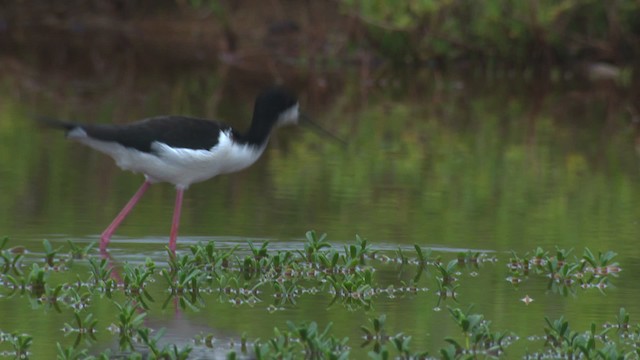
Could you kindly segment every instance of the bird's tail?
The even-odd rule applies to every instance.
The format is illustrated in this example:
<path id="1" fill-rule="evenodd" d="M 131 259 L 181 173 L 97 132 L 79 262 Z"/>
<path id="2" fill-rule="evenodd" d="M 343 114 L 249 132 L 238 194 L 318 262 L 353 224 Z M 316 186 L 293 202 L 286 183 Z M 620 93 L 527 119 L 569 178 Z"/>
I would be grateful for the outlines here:
<path id="1" fill-rule="evenodd" d="M 38 116 L 33 119 L 41 126 L 47 128 L 52 128 L 65 130 L 67 132 L 78 126 L 78 124 L 71 122 L 44 116 Z"/>

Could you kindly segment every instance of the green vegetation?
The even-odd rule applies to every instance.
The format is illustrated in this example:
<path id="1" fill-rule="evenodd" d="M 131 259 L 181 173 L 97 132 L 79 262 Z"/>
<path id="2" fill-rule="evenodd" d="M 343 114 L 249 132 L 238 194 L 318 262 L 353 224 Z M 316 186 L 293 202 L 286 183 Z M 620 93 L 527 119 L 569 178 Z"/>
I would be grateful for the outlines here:
<path id="1" fill-rule="evenodd" d="M 374 47 L 382 54 L 397 62 L 410 62 L 439 61 L 447 64 L 453 61 L 466 60 L 483 62 L 493 68 L 562 66 L 581 60 L 606 60 L 622 63 L 635 63 L 638 53 L 632 47 L 640 38 L 640 5 L 633 0 L 613 1 L 569 0 L 543 1 L 516 1 L 502 0 L 480 1 L 454 0 L 430 0 L 406 2 L 401 5 L 392 0 L 365 1 L 345 0 L 340 3 L 347 13 L 360 19 L 365 25 Z M 630 51 L 619 51 L 625 47 Z"/>
<path id="2" fill-rule="evenodd" d="M 164 329 L 150 327 L 146 320 L 160 300 L 164 309 L 174 308 L 195 312 L 207 309 L 207 303 L 212 299 L 230 306 L 254 305 L 273 299 L 266 311 L 285 311 L 294 307 L 301 297 L 330 296 L 329 306 L 337 304 L 353 311 L 362 310 L 369 314 L 371 326 L 361 326 L 364 341 L 361 346 L 373 360 L 399 357 L 405 359 L 430 358 L 429 354 L 447 359 L 502 358 L 514 344 L 522 340 L 511 330 L 496 330 L 484 315 L 460 309 L 455 294 L 465 287 L 459 282 L 463 272 L 483 272 L 484 267 L 501 263 L 499 256 L 470 251 L 457 253 L 450 261 L 430 250 L 414 246 L 414 250 L 381 251 L 360 236 L 342 249 L 334 248 L 326 236 L 309 231 L 301 250 L 271 250 L 267 241 L 258 246 L 249 241 L 246 247 L 220 248 L 213 242 L 190 246 L 188 251 L 174 254 L 167 250 L 167 263 L 163 265 L 148 259 L 141 264 L 126 263 L 118 270 L 107 258 L 94 257 L 91 244 L 81 251 L 75 246 L 54 248 L 49 241 L 43 241 L 44 253 L 25 256 L 25 249 L 8 247 L 7 238 L 1 242 L 0 302 L 16 298 L 28 299 L 32 305 L 32 311 L 46 317 L 46 309 L 68 316 L 60 335 L 76 337 L 72 345 L 60 340 L 55 343 L 59 359 L 95 358 L 100 359 L 123 355 L 136 358 L 147 356 L 166 359 L 186 359 L 195 348 L 218 348 L 214 334 L 203 333 L 193 336 L 190 346 L 163 342 Z M 548 279 L 548 292 L 557 296 L 576 296 L 594 287 L 604 294 L 608 285 L 614 282 L 621 269 L 612 252 L 595 254 L 587 248 L 581 257 L 573 257 L 570 250 L 558 249 L 552 254 L 538 247 L 532 254 L 512 254 L 506 263 L 509 283 L 516 289 L 524 282 Z M 590 359 L 609 359 L 628 358 L 637 352 L 635 343 L 640 335 L 640 326 L 631 324 L 626 309 L 621 309 L 616 321 L 598 330 L 595 323 L 586 333 L 571 330 L 566 319 L 547 320 L 544 335 L 529 337 L 528 356 L 571 356 L 578 354 Z M 275 326 L 272 337 L 266 339 L 252 338 L 250 333 L 228 341 L 227 358 L 235 358 L 240 354 L 251 354 L 259 359 L 292 359 L 301 356 L 307 359 L 347 359 L 358 349 L 352 338 L 335 336 L 330 322 L 323 329 L 315 321 L 288 321 L 285 329 Z M 441 334 L 443 342 L 440 349 L 413 350 L 412 339 L 419 334 L 390 333 L 385 314 L 376 315 L 376 304 L 381 297 L 429 297 L 434 294 L 435 310 L 445 303 L 459 333 Z M 1 328 L 0 345 L 6 355 L 22 358 L 43 356 L 29 351 L 38 338 Z M 390 264 L 402 272 L 413 272 L 412 278 L 395 283 L 387 283 L 375 275 Z M 92 356 L 94 345 L 103 340 L 95 335 L 107 328 L 117 340 L 117 346 Z M 93 311 L 95 303 L 112 303 L 113 313 L 99 315 Z M 70 274 L 77 279 L 69 282 L 54 279 L 61 273 Z M 88 256 L 88 263 L 78 263 L 78 252 Z M 434 284 L 437 291 L 431 292 L 423 285 Z M 542 348 L 532 343 L 544 339 Z"/>
<path id="3" fill-rule="evenodd" d="M 316 3 L 276 1 L 271 7 L 258 1 L 188 0 L 164 1 L 142 0 L 117 7 L 105 0 L 71 6 L 36 0 L 37 6 L 9 3 L 3 7 L 6 18 L 31 19 L 7 26 L 11 43 L 28 50 L 32 34 L 42 27 L 62 32 L 71 40 L 81 33 L 101 32 L 127 37 L 136 44 L 141 43 L 161 53 L 163 58 L 200 63 L 220 58 L 220 52 L 230 52 L 240 57 L 255 55 L 255 45 L 264 46 L 269 54 L 266 59 L 280 60 L 288 66 L 317 67 L 320 63 L 335 69 L 337 64 L 372 63 L 388 62 L 399 71 L 409 65 L 446 70 L 474 69 L 476 73 L 502 74 L 514 70 L 540 72 L 554 70 L 564 75 L 584 74 L 588 77 L 619 77 L 621 68 L 602 65 L 637 67 L 640 36 L 640 4 L 633 0 L 600 1 L 596 0 L 548 0 L 526 1 L 496 0 L 477 1 L 463 0 L 424 0 L 406 1 L 400 4 L 393 0 L 345 0 Z M 43 20 L 44 15 L 55 12 L 62 14 L 59 23 Z M 226 62 L 243 67 L 248 66 L 228 56 Z M 161 38 L 165 33 L 175 33 L 179 40 Z M 176 46 L 182 50 L 179 57 L 172 50 Z M 36 58 L 30 51 L 26 51 L 26 58 Z M 96 16 L 102 20 L 99 25 L 95 25 Z M 296 44 L 289 48 L 286 43 Z"/>

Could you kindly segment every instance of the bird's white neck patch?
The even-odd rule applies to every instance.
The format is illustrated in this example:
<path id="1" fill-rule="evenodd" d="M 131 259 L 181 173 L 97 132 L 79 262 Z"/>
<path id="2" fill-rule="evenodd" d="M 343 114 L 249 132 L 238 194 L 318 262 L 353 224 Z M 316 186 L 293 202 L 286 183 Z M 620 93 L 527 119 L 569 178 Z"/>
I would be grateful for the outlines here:
<path id="1" fill-rule="evenodd" d="M 297 124 L 300 115 L 299 110 L 299 102 L 294 105 L 280 114 L 276 123 L 278 127 L 288 125 L 292 125 Z"/>

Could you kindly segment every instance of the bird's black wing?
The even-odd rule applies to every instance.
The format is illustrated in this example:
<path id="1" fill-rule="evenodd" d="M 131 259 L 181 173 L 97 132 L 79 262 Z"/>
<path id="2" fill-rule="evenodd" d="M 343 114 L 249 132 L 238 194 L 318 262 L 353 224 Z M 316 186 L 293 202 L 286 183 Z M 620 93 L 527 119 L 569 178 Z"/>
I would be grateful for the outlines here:
<path id="1" fill-rule="evenodd" d="M 219 132 L 231 130 L 230 126 L 214 121 L 183 116 L 162 116 L 141 120 L 133 123 L 122 125 L 90 124 L 75 124 L 63 123 L 67 126 L 58 126 L 70 130 L 78 127 L 84 130 L 88 136 L 94 139 L 113 142 L 145 152 L 152 152 L 151 145 L 156 141 L 176 148 L 199 149 L 207 150 L 218 144 Z"/>

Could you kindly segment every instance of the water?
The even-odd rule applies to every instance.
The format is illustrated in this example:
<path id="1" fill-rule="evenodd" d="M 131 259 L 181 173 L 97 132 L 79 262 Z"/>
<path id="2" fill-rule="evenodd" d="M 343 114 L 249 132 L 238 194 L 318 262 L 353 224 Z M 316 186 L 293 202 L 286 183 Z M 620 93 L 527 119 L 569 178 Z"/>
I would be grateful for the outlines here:
<path id="1" fill-rule="evenodd" d="M 401 79 L 396 85 L 368 88 L 366 98 L 354 72 L 340 89 L 329 94 L 315 87 L 299 88 L 303 107 L 326 128 L 349 142 L 348 149 L 304 129 L 279 129 L 261 160 L 247 170 L 191 186 L 185 196 L 178 251 L 201 241 L 215 240 L 220 247 L 240 246 L 246 252 L 246 240 L 271 242 L 271 249 L 300 249 L 307 229 L 326 232 L 336 248 L 352 243 L 356 234 L 368 238 L 376 249 L 390 253 L 400 248 L 410 253 L 414 243 L 451 259 L 457 251 L 477 250 L 493 254 L 500 262 L 462 273 L 458 302 L 447 303 L 437 312 L 432 282 L 426 295 L 379 298 L 371 312 L 330 305 L 330 295 L 303 296 L 296 305 L 271 314 L 264 310 L 270 301 L 254 306 L 234 306 L 210 296 L 201 311 L 161 309 L 162 298 L 151 307 L 149 325 L 168 328 L 167 340 L 188 343 L 199 332 L 214 332 L 219 339 L 237 339 L 245 331 L 250 338 L 269 338 L 274 326 L 286 327 L 285 320 L 316 320 L 323 326 L 333 321 L 336 334 L 359 342 L 360 329 L 371 315 L 387 313 L 389 330 L 413 335 L 413 347 L 437 352 L 446 336 L 457 335 L 445 305 L 465 307 L 472 304 L 498 327 L 516 332 L 521 338 L 543 334 L 544 316 L 568 318 L 576 329 L 586 330 L 591 322 L 612 321 L 621 306 L 638 315 L 640 288 L 633 278 L 640 255 L 638 247 L 640 196 L 636 132 L 630 121 L 627 90 L 608 84 L 559 83 L 539 85 L 514 79 L 464 80 L 425 73 L 420 80 Z M 42 114 L 93 122 L 122 123 L 153 115 L 175 113 L 221 118 L 240 129 L 247 125 L 257 87 L 222 75 L 217 68 L 173 69 L 168 77 L 158 78 L 153 71 L 136 73 L 127 80 L 66 74 L 71 80 L 36 70 L 37 85 L 22 72 L 3 72 L 0 90 L 0 234 L 9 236 L 11 246 L 22 245 L 40 257 L 44 238 L 61 247 L 69 240 L 81 245 L 93 242 L 143 181 L 141 176 L 120 171 L 109 158 L 65 140 L 62 134 L 36 129 L 28 117 Z M 566 297 L 547 291 L 544 279 L 532 280 L 515 289 L 506 281 L 509 252 L 532 252 L 536 247 L 572 249 L 578 258 L 586 246 L 593 251 L 614 251 L 623 270 L 605 296 L 593 290 Z M 115 263 L 167 262 L 164 247 L 167 242 L 175 192 L 169 184 L 153 185 L 115 235 L 109 247 Z M 33 358 L 46 358 L 57 342 L 73 343 L 59 332 L 62 323 L 71 321 L 69 314 L 37 309 L 22 297 L 0 299 L 0 331 L 24 331 L 34 335 Z M 107 300 L 96 299 L 95 315 L 101 319 L 99 340 L 92 350 L 114 347 L 114 339 L 105 332 L 115 308 Z M 391 283 L 413 277 L 394 266 L 385 266 L 376 276 Z M 530 344 L 521 339 L 514 353 L 521 354 Z M 529 306 L 519 300 L 527 294 L 535 299 Z"/>

